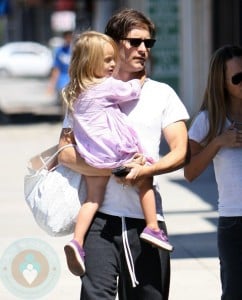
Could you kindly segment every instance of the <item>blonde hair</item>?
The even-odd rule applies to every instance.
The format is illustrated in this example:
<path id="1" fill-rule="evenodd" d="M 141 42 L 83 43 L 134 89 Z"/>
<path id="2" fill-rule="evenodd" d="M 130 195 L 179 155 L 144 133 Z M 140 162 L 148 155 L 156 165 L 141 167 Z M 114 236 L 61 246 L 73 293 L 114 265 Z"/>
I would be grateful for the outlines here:
<path id="1" fill-rule="evenodd" d="M 104 34 L 94 31 L 86 31 L 79 35 L 74 43 L 72 51 L 72 55 L 70 64 L 69 68 L 69 72 L 70 80 L 68 85 L 64 88 L 62 92 L 63 98 L 67 105 L 68 109 L 72 110 L 74 101 L 76 100 L 79 94 L 87 89 L 91 86 L 100 82 L 100 76 L 97 74 L 102 74 L 104 62 L 104 46 L 107 42 L 113 47 L 115 56 L 114 58 L 117 62 L 118 56 L 118 49 L 116 44 L 112 38 Z"/>

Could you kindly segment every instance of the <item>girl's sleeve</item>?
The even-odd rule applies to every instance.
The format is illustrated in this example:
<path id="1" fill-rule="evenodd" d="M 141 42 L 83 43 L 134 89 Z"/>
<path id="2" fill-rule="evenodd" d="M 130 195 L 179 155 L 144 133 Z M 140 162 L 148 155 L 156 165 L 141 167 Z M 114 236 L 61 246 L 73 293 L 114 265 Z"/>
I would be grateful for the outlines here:
<path id="1" fill-rule="evenodd" d="M 139 98 L 141 90 L 141 83 L 139 79 L 136 79 L 130 80 L 126 82 L 119 80 L 113 78 L 110 83 L 110 89 L 112 92 L 110 98 L 111 102 L 117 102 L 117 103 L 129 101 Z"/>

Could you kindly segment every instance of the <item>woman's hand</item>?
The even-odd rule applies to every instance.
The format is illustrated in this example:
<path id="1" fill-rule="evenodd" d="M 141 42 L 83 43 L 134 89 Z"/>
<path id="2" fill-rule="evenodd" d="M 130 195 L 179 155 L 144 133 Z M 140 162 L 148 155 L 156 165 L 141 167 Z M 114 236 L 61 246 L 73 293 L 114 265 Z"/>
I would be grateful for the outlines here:
<path id="1" fill-rule="evenodd" d="M 242 130 L 240 130 L 236 129 L 233 125 L 231 127 L 227 129 L 218 136 L 215 138 L 220 147 L 226 147 L 237 148 L 242 147 Z"/>

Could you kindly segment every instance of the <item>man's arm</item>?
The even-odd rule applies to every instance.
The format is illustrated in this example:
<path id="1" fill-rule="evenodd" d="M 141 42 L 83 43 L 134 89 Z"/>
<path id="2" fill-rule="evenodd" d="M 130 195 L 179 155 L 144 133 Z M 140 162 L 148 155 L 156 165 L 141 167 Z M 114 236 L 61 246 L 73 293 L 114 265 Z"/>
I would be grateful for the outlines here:
<path id="1" fill-rule="evenodd" d="M 58 157 L 58 161 L 65 166 L 77 172 L 87 176 L 110 176 L 111 174 L 111 170 L 109 169 L 99 169 L 92 167 L 85 162 L 81 157 L 74 147 L 68 147 L 63 150 L 60 153 Z M 67 144 L 75 144 L 75 142 L 73 134 L 69 129 L 64 128 L 61 132 L 59 143 L 59 147 L 61 147 Z"/>
<path id="2" fill-rule="evenodd" d="M 155 175 L 157 175 L 174 171 L 183 167 L 190 158 L 190 154 L 188 141 L 188 137 L 186 125 L 184 121 L 178 121 L 168 126 L 163 130 L 164 136 L 170 149 L 170 151 L 158 161 L 157 170 L 155 167 Z"/>

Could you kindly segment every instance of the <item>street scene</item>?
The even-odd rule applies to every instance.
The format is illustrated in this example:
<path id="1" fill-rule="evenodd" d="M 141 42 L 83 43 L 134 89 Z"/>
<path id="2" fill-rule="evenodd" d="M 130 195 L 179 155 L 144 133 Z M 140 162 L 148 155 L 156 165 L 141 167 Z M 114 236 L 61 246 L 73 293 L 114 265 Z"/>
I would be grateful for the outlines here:
<path id="1" fill-rule="evenodd" d="M 172 268 L 170 298 L 172 300 L 198 300 L 203 299 L 210 300 L 219 299 L 220 294 L 219 271 L 219 263 L 217 258 L 216 241 L 216 224 L 217 220 L 216 203 L 217 195 L 212 168 L 209 168 L 207 172 L 193 183 L 188 183 L 184 180 L 182 170 L 177 171 L 160 177 L 160 184 L 163 197 L 165 216 L 168 228 L 170 241 L 174 245 L 175 249 L 171 255 Z M 80 279 L 72 275 L 67 268 L 63 248 L 64 244 L 70 240 L 70 236 L 60 237 L 50 237 L 38 227 L 24 199 L 23 192 L 23 184 L 24 176 L 27 172 L 27 162 L 30 157 L 57 143 L 62 123 L 44 118 L 40 121 L 31 121 L 22 119 L 20 124 L 0 125 L 1 150 L 0 148 L 1 184 L 0 197 L 1 201 L 0 222 L 0 259 L 10 245 L 21 239 L 28 238 L 38 239 L 49 244 L 53 249 L 60 262 L 60 275 L 55 287 L 40 299 L 49 300 L 58 299 L 63 300 L 70 299 L 79 300 Z M 0 299 L 9 300 L 19 299 L 4 284 L 0 279 Z"/>
<path id="2" fill-rule="evenodd" d="M 177 153 L 171 160 L 183 161 L 186 144 L 177 140 L 186 141 L 185 125 L 179 128 L 181 121 L 191 117 L 187 122 L 195 146 L 191 147 L 191 156 L 196 155 L 201 144 L 212 143 L 223 121 L 220 116 L 226 116 L 233 126 L 242 123 L 242 111 L 240 107 L 242 76 L 241 63 L 236 67 L 242 56 L 242 49 L 234 53 L 234 64 L 224 55 L 223 66 L 213 66 L 217 73 L 211 71 L 210 60 L 215 51 L 225 45 L 241 45 L 242 40 L 241 19 L 242 10 L 241 1 L 235 0 L 232 7 L 230 1 L 142 0 L 125 0 L 121 1 L 103 0 L 1 0 L 0 5 L 0 131 L 1 146 L 0 151 L 1 180 L 0 241 L 0 299 L 7 300 L 29 299 L 52 300 L 79 300 L 82 282 L 79 276 L 74 276 L 67 267 L 64 246 L 72 239 L 72 235 L 57 237 L 49 236 L 36 222 L 24 198 L 24 179 L 28 171 L 29 159 L 58 143 L 65 111 L 60 94 L 69 82 L 71 88 L 64 99 L 70 103 L 83 89 L 79 76 L 80 70 L 74 71 L 79 64 L 73 62 L 72 55 L 82 49 L 81 43 L 72 43 L 86 31 L 92 30 L 109 35 L 117 43 L 121 59 L 110 63 L 108 76 L 114 75 L 121 80 L 152 78 L 144 82 L 148 88 L 140 91 L 145 94 L 135 97 L 144 100 L 127 112 L 142 134 L 148 131 L 142 140 L 159 151 L 160 122 L 172 153 Z M 184 178 L 183 169 L 158 176 L 165 220 L 167 225 L 169 242 L 175 247 L 171 254 L 171 276 L 169 300 L 216 300 L 221 298 L 220 264 L 217 249 L 218 193 L 212 164 L 192 184 Z M 128 214 L 120 212 L 121 215 L 131 215 L 136 239 L 130 238 L 130 250 L 135 258 L 142 262 L 142 268 L 136 268 L 136 275 L 130 271 L 129 259 L 119 261 L 112 250 L 110 256 L 98 258 L 105 268 L 116 269 L 121 279 L 127 268 L 134 287 L 133 275 L 142 278 L 146 285 L 144 298 L 152 298 L 153 292 L 165 297 L 167 284 L 163 284 L 170 274 L 160 274 L 158 259 L 164 267 L 167 257 L 158 257 L 156 251 L 146 252 L 147 248 L 140 241 L 137 228 L 140 207 L 132 203 L 128 196 L 114 206 L 113 198 L 119 195 L 114 192 L 107 196 L 111 204 L 111 210 L 131 204 Z M 86 248 L 86 255 L 81 247 L 84 238 L 73 249 L 86 264 L 88 273 L 93 270 L 97 280 L 92 280 L 86 292 L 106 296 L 105 292 L 113 289 L 112 280 L 106 280 L 109 273 L 97 273 L 96 255 Z M 188 178 L 193 179 L 211 157 L 206 158 L 207 151 L 201 151 L 195 160 L 191 160 Z M 191 122 L 201 108 L 216 112 L 216 116 L 209 112 L 213 118 L 204 121 Z M 128 300 L 137 300 L 143 291 L 137 288 L 131 291 L 123 285 L 124 293 L 129 293 Z M 230 148 L 235 147 L 231 139 L 223 139 L 223 132 L 219 147 Z M 201 138 L 206 135 L 205 128 L 214 121 L 214 128 L 206 141 Z M 166 142 L 161 142 L 159 155 L 163 156 L 169 151 Z M 128 227 L 122 229 L 124 250 L 125 254 L 125 234 L 132 232 Z M 98 61 L 104 61 L 106 51 L 103 46 L 95 52 L 104 54 Z M 237 172 L 235 178 L 240 178 L 239 156 L 235 163 Z M 89 65 L 99 70 L 98 63 L 90 59 Z M 222 187 L 231 187 L 221 175 Z M 232 97 L 227 99 L 228 95 L 235 95 L 234 91 L 240 92 L 240 98 Z M 209 84 L 209 74 L 214 74 L 214 84 Z M 126 144 L 122 130 L 120 145 Z M 242 145 L 242 133 L 235 140 Z M 123 17 L 113 18 L 120 9 Z M 228 94 L 221 97 L 222 86 Z M 226 170 L 215 175 L 234 173 Z M 183 151 L 177 151 L 177 145 L 183 145 Z M 232 242 L 223 241 L 233 249 Z M 232 204 L 226 202 L 225 211 Z M 113 233 L 113 224 L 111 220 L 109 226 Z M 100 247 L 100 240 L 95 238 L 95 242 Z M 91 50 L 82 56 L 88 58 Z M 110 232 L 106 223 L 105 228 L 109 236 Z M 108 245 L 113 250 L 113 240 Z M 229 160 L 225 167 L 232 166 Z M 115 48 L 111 44 L 114 58 Z M 164 109 L 160 110 L 160 99 Z M 124 180 L 121 194 L 126 185 Z M 229 110 L 221 112 L 216 108 Z M 241 195 L 236 190 L 231 193 Z M 101 274 L 105 280 L 98 279 Z M 54 207 L 54 214 L 59 210 Z M 113 140 L 116 149 L 118 144 Z M 106 74 L 106 66 L 102 73 Z M 98 137 L 104 137 L 102 132 Z M 240 284 L 235 288 L 240 290 Z M 98 73 L 97 79 L 101 81 Z"/>

